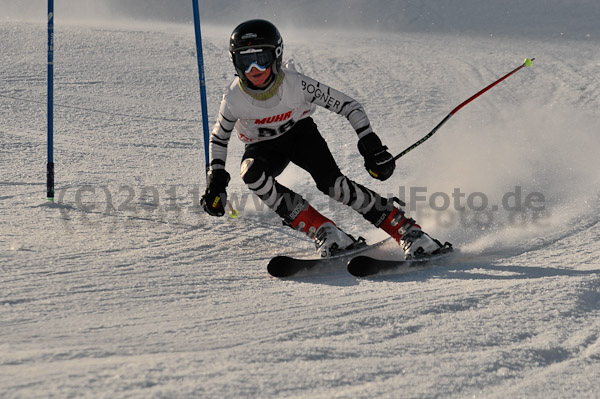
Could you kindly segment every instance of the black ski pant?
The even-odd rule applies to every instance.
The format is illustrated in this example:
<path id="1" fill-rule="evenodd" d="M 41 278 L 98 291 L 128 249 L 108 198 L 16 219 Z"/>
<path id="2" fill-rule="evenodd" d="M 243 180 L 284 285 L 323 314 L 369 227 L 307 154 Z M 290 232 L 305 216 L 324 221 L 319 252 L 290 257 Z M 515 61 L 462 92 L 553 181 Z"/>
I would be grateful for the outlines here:
<path id="1" fill-rule="evenodd" d="M 263 202 L 277 213 L 286 223 L 291 223 L 301 209 L 306 206 L 306 201 L 298 194 L 277 182 L 276 177 L 281 174 L 290 162 L 307 171 L 312 177 L 320 191 L 338 201 L 355 209 L 366 219 L 378 227 L 393 208 L 393 202 L 343 176 L 327 145 L 312 118 L 308 117 L 299 121 L 287 132 L 278 138 L 246 145 L 241 165 L 241 177 L 247 185 Z"/>

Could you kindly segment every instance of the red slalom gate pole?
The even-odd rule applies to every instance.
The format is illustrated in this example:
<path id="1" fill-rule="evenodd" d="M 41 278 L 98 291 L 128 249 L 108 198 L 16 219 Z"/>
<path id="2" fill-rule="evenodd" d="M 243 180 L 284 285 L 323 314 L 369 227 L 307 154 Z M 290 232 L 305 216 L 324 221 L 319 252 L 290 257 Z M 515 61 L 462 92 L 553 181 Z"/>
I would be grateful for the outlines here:
<path id="1" fill-rule="evenodd" d="M 525 67 L 531 66 L 535 58 L 526 58 L 522 65 L 521 65 L 510 72 L 484 88 L 457 106 L 432 130 L 428 134 L 393 158 L 394 161 L 405 155 L 420 145 L 431 137 L 455 114 L 461 109 L 468 104 L 489 90 L 521 69 Z"/>

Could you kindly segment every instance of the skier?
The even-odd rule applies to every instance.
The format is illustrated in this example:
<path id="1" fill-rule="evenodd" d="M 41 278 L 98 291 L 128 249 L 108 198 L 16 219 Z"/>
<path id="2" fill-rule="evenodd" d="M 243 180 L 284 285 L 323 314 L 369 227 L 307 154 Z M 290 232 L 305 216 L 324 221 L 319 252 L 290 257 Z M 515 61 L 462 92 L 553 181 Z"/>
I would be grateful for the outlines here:
<path id="1" fill-rule="evenodd" d="M 225 92 L 216 123 L 211 133 L 209 149 L 210 159 L 206 190 L 201 202 L 204 210 L 212 216 L 224 216 L 227 199 L 226 189 L 231 177 L 225 169 L 228 142 L 235 127 L 239 139 L 246 143 L 241 165 L 241 177 L 250 190 L 283 219 L 284 224 L 303 232 L 314 240 L 318 252 L 325 257 L 356 246 L 357 240 L 337 227 L 335 223 L 315 210 L 303 197 L 278 182 L 276 178 L 290 162 L 309 172 L 320 191 L 357 211 L 367 220 L 393 237 L 403 249 L 407 259 L 416 258 L 439 252 L 443 245 L 425 233 L 414 220 L 406 217 L 397 200 L 385 198 L 342 174 L 311 116 L 317 105 L 346 117 L 358 135 L 358 148 L 368 172 L 372 177 L 383 181 L 391 176 L 395 168 L 395 160 L 372 129 L 364 109 L 357 101 L 342 93 L 296 71 L 292 64 L 282 65 L 283 41 L 278 29 L 268 21 L 256 19 L 244 22 L 235 28 L 230 37 L 229 51 L 237 76 Z"/>

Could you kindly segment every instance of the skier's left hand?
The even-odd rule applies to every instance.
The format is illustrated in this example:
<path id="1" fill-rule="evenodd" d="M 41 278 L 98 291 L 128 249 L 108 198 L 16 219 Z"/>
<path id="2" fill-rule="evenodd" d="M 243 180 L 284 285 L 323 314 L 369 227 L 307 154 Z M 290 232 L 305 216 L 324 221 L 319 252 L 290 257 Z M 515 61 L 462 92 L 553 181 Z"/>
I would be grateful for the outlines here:
<path id="1" fill-rule="evenodd" d="M 360 154 L 364 157 L 366 169 L 372 177 L 383 181 L 388 179 L 393 173 L 395 169 L 395 161 L 392 155 L 388 152 L 388 148 L 384 146 L 379 138 L 375 133 L 371 132 L 358 141 L 358 147 Z"/>

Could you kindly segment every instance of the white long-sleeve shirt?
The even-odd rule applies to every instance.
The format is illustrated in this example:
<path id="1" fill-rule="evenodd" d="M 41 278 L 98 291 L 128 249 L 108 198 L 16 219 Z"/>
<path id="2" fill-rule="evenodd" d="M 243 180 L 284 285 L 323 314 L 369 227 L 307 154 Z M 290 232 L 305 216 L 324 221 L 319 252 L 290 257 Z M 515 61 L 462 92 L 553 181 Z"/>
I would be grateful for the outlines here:
<path id="1" fill-rule="evenodd" d="M 311 115 L 315 110 L 317 105 L 346 117 L 356 132 L 359 139 L 372 131 L 369 120 L 361 104 L 344 94 L 296 71 L 293 65 L 289 63 L 282 68 L 283 80 L 270 98 L 260 99 L 260 91 L 253 95 L 251 90 L 242 86 L 237 76 L 227 89 L 220 106 L 219 115 L 211 134 L 209 149 L 211 169 L 225 169 L 228 142 L 235 127 L 239 140 L 249 144 L 274 139 L 284 134 L 292 128 L 296 122 Z"/>

